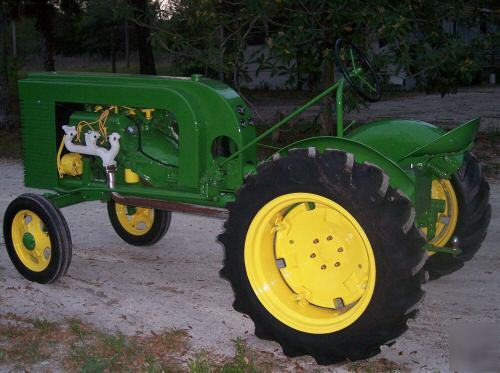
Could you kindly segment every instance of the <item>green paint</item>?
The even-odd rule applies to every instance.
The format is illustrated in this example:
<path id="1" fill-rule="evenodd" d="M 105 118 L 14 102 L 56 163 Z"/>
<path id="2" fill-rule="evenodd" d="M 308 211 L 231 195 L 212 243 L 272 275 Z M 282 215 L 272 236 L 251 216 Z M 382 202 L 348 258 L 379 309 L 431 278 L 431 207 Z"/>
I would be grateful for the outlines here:
<path id="1" fill-rule="evenodd" d="M 381 167 L 389 177 L 389 185 L 400 190 L 411 198 L 415 206 L 419 226 L 427 226 L 429 235 L 434 236 L 437 215 L 442 208 L 443 201 L 431 200 L 431 184 L 433 179 L 450 178 L 462 164 L 464 151 L 470 148 L 478 129 L 479 120 L 475 119 L 448 133 L 431 124 L 414 120 L 380 120 L 365 125 L 344 135 L 343 112 L 343 93 L 345 82 L 343 78 L 258 136 L 252 123 L 250 110 L 236 92 L 224 84 L 195 75 L 189 78 L 139 76 L 111 74 L 37 73 L 19 82 L 26 186 L 52 190 L 47 196 L 58 208 L 90 200 L 109 201 L 111 191 L 105 183 L 105 175 L 99 158 L 83 156 L 83 175 L 76 177 L 66 176 L 59 178 L 56 169 L 56 153 L 63 134 L 62 124 L 76 125 L 82 121 L 92 122 L 99 118 L 100 113 L 92 111 L 97 104 L 106 107 L 114 105 L 136 108 L 134 116 L 125 108 L 110 112 L 106 122 L 108 133 L 116 132 L 120 133 L 120 152 L 117 157 L 116 187 L 114 191 L 125 195 L 221 207 L 236 199 L 236 191 L 242 184 L 246 174 L 255 173 L 257 165 L 256 146 L 263 139 L 301 114 L 335 91 L 335 104 L 337 124 L 337 135 L 304 139 L 276 151 L 286 154 L 289 149 L 315 147 L 321 152 L 329 148 L 352 153 L 356 162 L 369 162 Z M 124 174 L 128 167 L 142 178 L 140 183 L 126 184 Z M 73 111 L 65 117 L 60 111 L 61 104 L 72 104 Z M 151 119 L 139 110 L 155 108 Z M 230 141 L 217 142 L 222 137 L 227 137 Z M 361 76 L 362 70 L 353 72 Z"/>
<path id="2" fill-rule="evenodd" d="M 22 239 L 24 247 L 29 250 L 33 250 L 34 249 L 36 244 L 34 236 L 30 233 L 28 232 L 24 233 L 24 234 Z"/>

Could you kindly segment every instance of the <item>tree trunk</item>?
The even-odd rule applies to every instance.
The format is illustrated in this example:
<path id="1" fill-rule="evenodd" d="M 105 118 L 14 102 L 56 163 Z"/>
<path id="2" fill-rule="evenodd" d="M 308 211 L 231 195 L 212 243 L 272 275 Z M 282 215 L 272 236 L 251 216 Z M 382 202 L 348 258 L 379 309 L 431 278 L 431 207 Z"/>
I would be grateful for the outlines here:
<path id="1" fill-rule="evenodd" d="M 113 31 L 111 32 L 110 39 L 110 44 L 111 49 L 110 53 L 111 55 L 111 59 L 112 73 L 116 73 L 116 52 L 117 54 L 116 47 L 116 43 L 115 36 L 116 30 L 115 32 L 115 27 L 113 24 Z"/>
<path id="2" fill-rule="evenodd" d="M 53 29 L 54 9 L 52 4 L 48 1 L 44 0 L 45 1 L 34 1 L 34 14 L 36 18 L 35 25 L 36 29 L 41 33 L 43 41 L 43 52 L 42 50 L 44 69 L 47 71 L 55 71 L 55 64 L 53 56 L 54 44 Z"/>
<path id="3" fill-rule="evenodd" d="M 138 52 L 139 56 L 140 72 L 141 74 L 156 75 L 156 69 L 152 47 L 149 39 L 150 35 L 150 32 L 148 27 L 141 24 L 149 25 L 150 21 L 149 17 L 148 2 L 147 0 L 129 0 L 134 9 L 134 17 L 140 24 L 136 23 L 135 26 Z"/>
<path id="4" fill-rule="evenodd" d="M 129 20 L 125 21 L 125 50 L 126 68 L 129 69 L 130 67 L 130 50 L 129 31 L 129 26 L 128 21 Z"/>
<path id="5" fill-rule="evenodd" d="M 217 35 L 216 36 L 219 46 L 219 52 L 217 64 L 218 66 L 218 78 L 222 83 L 225 77 L 224 66 L 224 56 L 225 48 L 223 44 L 224 42 L 224 26 L 222 18 L 224 14 L 224 7 L 223 0 L 218 0 L 216 7 L 216 11 L 219 19 L 219 25 L 216 31 Z"/>
<path id="6" fill-rule="evenodd" d="M 4 4 L 0 3 L 0 33 L 2 40 L 2 54 L 0 64 L 1 73 L 0 76 L 0 119 L 5 119 L 7 112 L 8 101 L 9 97 L 8 82 L 7 55 L 7 34 L 5 26 L 5 21 L 6 17 Z M 0 121 L 0 127 L 4 124 Z"/>
<path id="7" fill-rule="evenodd" d="M 15 58 L 17 55 L 17 41 L 16 28 L 16 24 L 15 20 L 12 20 L 12 25 L 11 23 L 12 29 L 12 54 Z"/>
<path id="8" fill-rule="evenodd" d="M 321 134 L 327 136 L 334 135 L 335 131 L 334 128 L 334 124 L 332 108 L 335 103 L 335 99 L 332 95 L 328 95 L 323 101 L 321 119 Z M 324 72 L 324 83 L 323 90 L 335 83 L 334 66 L 333 61 L 326 64 Z"/>

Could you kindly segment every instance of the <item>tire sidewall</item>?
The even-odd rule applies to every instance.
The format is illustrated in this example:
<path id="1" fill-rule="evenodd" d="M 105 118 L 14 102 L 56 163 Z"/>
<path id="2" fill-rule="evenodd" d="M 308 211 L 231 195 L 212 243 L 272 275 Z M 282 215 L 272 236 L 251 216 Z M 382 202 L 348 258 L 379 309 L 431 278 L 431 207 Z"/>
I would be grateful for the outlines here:
<path id="1" fill-rule="evenodd" d="M 246 208 L 232 208 L 229 220 L 239 228 L 225 231 L 233 233 L 227 237 L 227 241 L 231 242 L 232 254 L 226 257 L 225 270 L 231 272 L 223 275 L 229 278 L 239 301 L 249 303 L 240 307 L 250 315 L 255 322 L 277 339 L 284 348 L 288 345 L 303 346 L 304 352 L 316 355 L 327 355 L 336 359 L 357 354 L 352 347 L 360 337 L 367 346 L 373 346 L 373 353 L 378 352 L 378 345 L 401 334 L 406 328 L 406 312 L 407 302 L 400 302 L 399 297 L 406 297 L 405 291 L 420 292 L 420 281 L 416 287 L 410 271 L 416 263 L 410 261 L 423 256 L 423 251 L 412 258 L 405 258 L 399 245 L 404 234 L 397 221 L 386 225 L 387 219 L 383 216 L 377 216 L 379 207 L 388 202 L 384 199 L 366 204 L 356 200 L 345 185 L 328 183 L 317 174 L 316 165 L 309 160 L 300 167 L 301 180 L 293 180 L 293 176 L 283 182 L 280 176 L 266 178 L 267 185 L 249 185 L 249 191 L 238 195 L 237 206 Z M 333 333 L 313 334 L 302 332 L 292 328 L 280 321 L 267 311 L 257 297 L 249 281 L 245 266 L 244 255 L 246 234 L 254 217 L 265 204 L 282 195 L 296 192 L 311 193 L 325 197 L 337 203 L 347 210 L 360 224 L 369 240 L 374 254 L 376 270 L 375 288 L 368 307 L 359 318 L 347 327 Z M 332 356 L 331 345 L 336 345 L 337 357 Z M 425 243 L 422 238 L 417 238 L 417 242 Z M 370 355 L 365 348 L 363 356 Z M 239 279 L 241 286 L 234 286 Z M 397 207 L 385 209 L 397 211 Z M 414 233 L 418 232 L 413 223 Z M 311 351 L 312 345 L 317 351 Z M 290 170 L 288 165 L 285 174 Z M 341 352 L 345 345 L 346 350 Z"/>
<path id="2" fill-rule="evenodd" d="M 4 236 L 7 252 L 13 264 L 22 276 L 31 281 L 41 283 L 48 283 L 53 281 L 63 269 L 65 253 L 61 252 L 64 244 L 61 233 L 56 224 L 61 224 L 57 220 L 57 214 L 54 206 L 47 201 L 47 205 L 42 205 L 39 200 L 35 199 L 28 195 L 24 195 L 14 200 L 7 208 L 4 218 Z M 37 272 L 31 270 L 24 265 L 18 256 L 15 250 L 12 238 L 12 223 L 15 216 L 20 210 L 30 210 L 39 216 L 43 222 L 48 232 L 51 243 L 51 256 L 49 264 L 43 271 Z"/>
<path id="3" fill-rule="evenodd" d="M 149 246 L 154 244 L 161 239 L 169 228 L 171 221 L 171 212 L 167 211 L 154 209 L 154 216 L 153 223 L 149 231 L 143 235 L 134 235 L 125 230 L 119 221 L 116 209 L 116 203 L 111 199 L 107 204 L 108 215 L 113 228 L 120 238 L 130 245 L 137 246 Z"/>

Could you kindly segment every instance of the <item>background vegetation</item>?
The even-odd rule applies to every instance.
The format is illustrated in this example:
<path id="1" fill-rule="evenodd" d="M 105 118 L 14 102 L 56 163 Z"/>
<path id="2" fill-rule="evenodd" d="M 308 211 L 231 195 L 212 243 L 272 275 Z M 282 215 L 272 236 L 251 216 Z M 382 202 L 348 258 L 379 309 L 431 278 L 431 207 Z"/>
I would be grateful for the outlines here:
<path id="1" fill-rule="evenodd" d="M 195 72 L 224 81 L 239 91 L 250 78 L 249 65 L 257 66 L 257 73 L 264 70 L 288 77 L 287 86 L 292 89 L 317 91 L 336 79 L 333 59 L 333 44 L 338 37 L 348 38 L 368 51 L 383 77 L 404 73 L 415 80 L 417 88 L 444 94 L 456 91 L 457 87 L 480 82 L 494 65 L 494 52 L 499 43 L 500 12 L 494 0 L 405 0 L 395 1 L 268 0 L 19 0 L 0 0 L 0 33 L 1 41 L 0 76 L 1 98 L 0 113 L 18 113 L 16 83 L 26 69 L 103 71 L 187 75 Z M 328 134 L 334 132 L 330 100 L 325 101 L 321 117 L 322 132 Z M 107 65 L 75 66 L 63 62 L 72 57 L 81 61 L 107 60 Z M 461 30 L 476 30 L 465 37 Z M 247 48 L 257 46 L 249 56 Z"/>

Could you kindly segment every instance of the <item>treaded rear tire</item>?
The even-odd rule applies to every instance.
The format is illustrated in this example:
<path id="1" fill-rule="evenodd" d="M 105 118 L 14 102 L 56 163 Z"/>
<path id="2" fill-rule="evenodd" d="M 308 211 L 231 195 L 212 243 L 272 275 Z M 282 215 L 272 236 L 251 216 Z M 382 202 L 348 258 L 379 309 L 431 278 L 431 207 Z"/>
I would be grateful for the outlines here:
<path id="1" fill-rule="evenodd" d="M 437 253 L 431 256 L 426 264 L 426 268 L 429 272 L 430 278 L 432 280 L 454 272 L 463 267 L 464 263 L 472 259 L 479 249 L 486 236 L 491 216 L 491 207 L 489 203 L 489 196 L 490 188 L 482 173 L 481 166 L 476 157 L 470 152 L 464 153 L 464 160 L 462 165 L 456 174 L 451 178 L 451 183 L 456 194 L 458 202 L 458 218 L 457 225 L 453 233 L 452 238 L 457 236 L 459 243 L 459 247 L 462 251 L 460 255 L 454 257 L 449 254 L 443 253 Z M 446 246 L 452 246 L 451 239 Z"/>
<path id="2" fill-rule="evenodd" d="M 420 285 L 425 277 L 423 269 L 427 255 L 422 248 L 425 242 L 414 223 L 414 212 L 410 200 L 399 191 L 389 186 L 387 177 L 379 167 L 366 163 L 355 163 L 353 155 L 330 149 L 319 155 L 314 148 L 290 150 L 287 157 L 277 157 L 258 165 L 256 175 L 247 176 L 244 184 L 237 192 L 236 202 L 228 204 L 229 217 L 224 226 L 225 230 L 218 238 L 224 247 L 224 264 L 220 274 L 231 283 L 235 297 L 233 307 L 238 311 L 249 315 L 254 322 L 256 337 L 278 341 L 287 356 L 311 355 L 320 364 L 329 364 L 348 359 L 352 361 L 366 358 L 378 354 L 381 345 L 393 340 L 407 329 L 407 320 L 415 316 L 417 308 L 424 295 Z M 375 257 L 376 267 L 376 277 L 375 290 L 367 309 L 354 323 L 339 331 L 326 334 L 311 334 L 299 331 L 284 324 L 269 313 L 254 293 L 246 272 L 244 256 L 246 233 L 255 215 L 268 202 L 281 195 L 294 192 L 314 193 L 330 199 L 343 207 L 356 218 L 370 240 Z"/>

